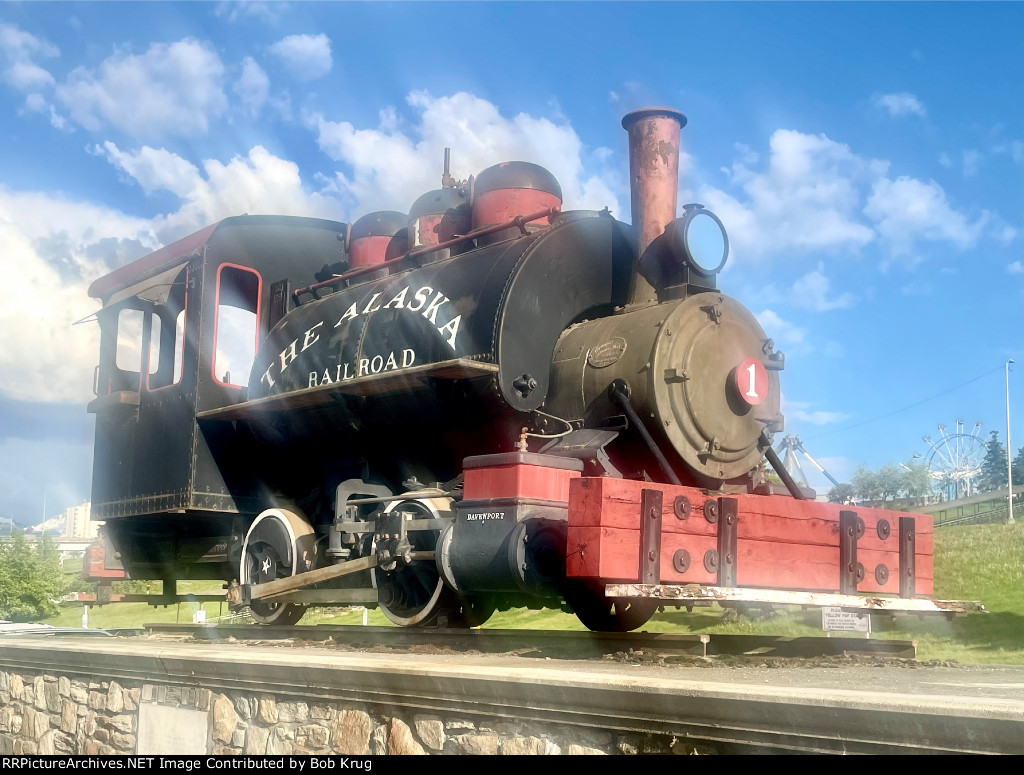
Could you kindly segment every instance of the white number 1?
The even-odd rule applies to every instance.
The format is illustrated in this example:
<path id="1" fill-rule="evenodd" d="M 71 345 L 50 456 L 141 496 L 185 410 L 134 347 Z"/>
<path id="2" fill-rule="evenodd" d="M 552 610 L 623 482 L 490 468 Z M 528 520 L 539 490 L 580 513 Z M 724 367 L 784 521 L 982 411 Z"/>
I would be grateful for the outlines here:
<path id="1" fill-rule="evenodd" d="M 749 376 L 749 388 L 745 395 L 749 397 L 758 398 L 759 396 L 755 388 L 755 382 L 756 364 L 751 364 L 747 369 Z"/>

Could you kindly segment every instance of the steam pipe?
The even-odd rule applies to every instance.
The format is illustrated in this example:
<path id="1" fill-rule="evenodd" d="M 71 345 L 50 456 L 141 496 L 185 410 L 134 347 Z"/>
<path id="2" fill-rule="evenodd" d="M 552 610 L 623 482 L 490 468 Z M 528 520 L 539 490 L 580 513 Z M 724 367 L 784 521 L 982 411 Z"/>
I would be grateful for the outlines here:
<path id="1" fill-rule="evenodd" d="M 636 262 L 632 276 L 628 303 L 632 305 L 656 301 L 657 297 L 654 287 L 639 271 L 641 259 L 654 241 L 663 234 L 667 225 L 676 217 L 677 195 L 679 178 L 680 129 L 688 123 L 685 115 L 673 109 L 661 107 L 647 107 L 628 113 L 621 121 L 629 136 L 630 185 L 631 191 L 631 215 L 636 241 Z"/>
<path id="2" fill-rule="evenodd" d="M 682 485 L 680 480 L 640 419 L 630 400 L 630 389 L 628 383 L 622 379 L 616 379 L 609 386 L 609 396 L 622 407 L 632 425 L 636 428 L 645 443 L 659 464 L 671 484 Z"/>

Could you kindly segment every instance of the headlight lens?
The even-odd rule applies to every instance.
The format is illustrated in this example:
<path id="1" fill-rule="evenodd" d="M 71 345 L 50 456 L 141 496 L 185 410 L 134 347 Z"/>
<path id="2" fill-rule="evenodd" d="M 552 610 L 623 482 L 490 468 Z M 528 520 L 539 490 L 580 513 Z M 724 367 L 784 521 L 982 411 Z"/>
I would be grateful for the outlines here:
<path id="1" fill-rule="evenodd" d="M 687 205 L 685 215 L 676 221 L 676 238 L 689 265 L 703 275 L 710 276 L 716 274 L 723 268 L 728 256 L 729 247 L 727 234 L 723 225 L 716 215 L 699 205 Z"/>

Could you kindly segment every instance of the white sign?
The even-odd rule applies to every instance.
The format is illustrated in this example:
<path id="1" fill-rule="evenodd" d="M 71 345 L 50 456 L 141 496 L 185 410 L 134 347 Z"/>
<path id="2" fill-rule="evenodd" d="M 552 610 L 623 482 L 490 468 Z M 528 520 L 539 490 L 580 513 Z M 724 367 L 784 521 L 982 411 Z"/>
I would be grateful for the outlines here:
<path id="1" fill-rule="evenodd" d="M 823 631 L 856 632 L 871 633 L 870 622 L 870 614 L 864 614 L 846 611 L 838 607 L 823 607 L 822 612 L 822 627 Z"/>

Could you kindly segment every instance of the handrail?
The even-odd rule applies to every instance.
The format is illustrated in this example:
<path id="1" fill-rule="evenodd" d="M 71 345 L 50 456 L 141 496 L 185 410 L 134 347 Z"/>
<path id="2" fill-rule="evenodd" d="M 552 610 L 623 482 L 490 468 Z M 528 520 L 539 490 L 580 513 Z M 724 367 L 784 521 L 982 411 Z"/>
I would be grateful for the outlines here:
<path id="1" fill-rule="evenodd" d="M 428 246 L 411 251 L 401 256 L 377 264 L 355 268 L 324 281 L 293 291 L 293 296 L 297 301 L 300 295 L 307 293 L 315 293 L 318 289 L 349 281 L 351 278 L 401 264 L 439 250 L 447 248 L 463 242 L 510 228 L 519 228 L 523 235 L 527 234 L 524 224 L 560 213 L 559 207 L 550 207 L 528 215 L 520 215 L 505 223 L 491 225 L 434 245 Z"/>

